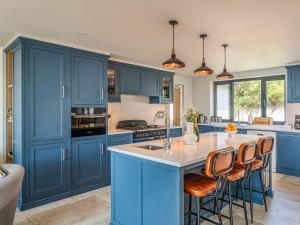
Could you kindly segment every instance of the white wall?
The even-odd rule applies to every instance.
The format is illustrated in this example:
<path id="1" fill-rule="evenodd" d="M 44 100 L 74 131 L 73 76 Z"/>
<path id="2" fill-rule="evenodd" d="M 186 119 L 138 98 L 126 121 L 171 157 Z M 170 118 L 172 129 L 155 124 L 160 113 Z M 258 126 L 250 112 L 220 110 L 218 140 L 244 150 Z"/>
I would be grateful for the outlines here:
<path id="1" fill-rule="evenodd" d="M 197 107 L 200 111 L 206 115 L 213 115 L 213 82 L 216 81 L 216 75 L 210 77 L 197 77 L 193 79 L 193 103 L 194 107 Z M 241 79 L 246 78 L 259 77 L 279 75 L 286 75 L 287 71 L 285 67 L 276 67 L 272 68 L 256 70 L 237 72 L 233 73 L 235 79 Z M 293 123 L 294 121 L 295 114 L 300 114 L 300 104 L 286 104 L 286 123 Z"/>
<path id="2" fill-rule="evenodd" d="M 5 129 L 6 129 L 4 120 L 5 116 L 5 88 L 4 69 L 4 56 L 3 49 L 4 48 L 0 47 L 0 99 L 1 97 L 0 102 L 0 163 L 4 162 L 4 143 Z"/>
<path id="3" fill-rule="evenodd" d="M 110 130 L 114 130 L 116 127 L 117 122 L 121 120 L 140 119 L 146 120 L 149 124 L 153 124 L 153 121 L 155 113 L 160 110 L 165 110 L 165 106 L 162 104 L 149 104 L 149 97 L 144 96 L 122 95 L 121 96 L 121 102 L 119 103 L 109 103 L 108 108 L 108 112 L 111 113 L 111 117 L 108 124 Z M 160 124 L 164 124 L 164 121 L 157 121 L 159 125 Z"/>

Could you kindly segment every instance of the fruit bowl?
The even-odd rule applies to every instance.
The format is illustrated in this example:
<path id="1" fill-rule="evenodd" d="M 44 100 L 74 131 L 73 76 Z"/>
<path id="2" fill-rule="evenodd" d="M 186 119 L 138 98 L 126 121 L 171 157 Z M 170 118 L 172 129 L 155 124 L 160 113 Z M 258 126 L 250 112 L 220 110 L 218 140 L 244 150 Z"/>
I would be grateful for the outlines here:
<path id="1" fill-rule="evenodd" d="M 229 138 L 230 137 L 234 136 L 234 134 L 236 134 L 238 129 L 237 128 L 234 123 L 229 123 L 225 129 L 225 132 L 228 133 Z"/>

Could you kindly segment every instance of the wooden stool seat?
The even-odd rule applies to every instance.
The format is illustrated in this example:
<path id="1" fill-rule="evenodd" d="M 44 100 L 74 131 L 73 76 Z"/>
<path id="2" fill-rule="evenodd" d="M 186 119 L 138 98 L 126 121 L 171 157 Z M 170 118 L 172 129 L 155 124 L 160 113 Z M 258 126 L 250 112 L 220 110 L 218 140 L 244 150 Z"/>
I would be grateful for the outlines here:
<path id="1" fill-rule="evenodd" d="M 209 177 L 196 174 L 186 174 L 184 178 L 185 185 L 184 186 L 184 190 L 185 192 L 194 196 L 200 197 L 204 197 L 209 195 L 210 193 L 214 192 L 217 188 L 217 180 Z"/>
<path id="2" fill-rule="evenodd" d="M 239 180 L 244 177 L 246 168 L 245 167 L 244 165 L 239 164 L 235 163 L 233 168 L 229 173 L 227 176 L 227 180 L 230 181 L 234 182 L 235 181 Z"/>
<path id="3" fill-rule="evenodd" d="M 251 171 L 254 171 L 259 169 L 263 167 L 263 160 L 255 160 L 252 165 L 251 167 Z"/>

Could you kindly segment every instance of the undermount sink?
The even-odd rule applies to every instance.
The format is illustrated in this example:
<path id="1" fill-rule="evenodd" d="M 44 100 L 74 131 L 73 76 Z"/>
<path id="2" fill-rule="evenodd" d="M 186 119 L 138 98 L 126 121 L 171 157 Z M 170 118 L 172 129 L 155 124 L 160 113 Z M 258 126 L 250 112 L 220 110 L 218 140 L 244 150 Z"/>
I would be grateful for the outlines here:
<path id="1" fill-rule="evenodd" d="M 158 145 L 154 145 L 148 144 L 149 145 L 138 146 L 136 147 L 148 150 L 156 150 L 163 149 L 166 147 Z"/>

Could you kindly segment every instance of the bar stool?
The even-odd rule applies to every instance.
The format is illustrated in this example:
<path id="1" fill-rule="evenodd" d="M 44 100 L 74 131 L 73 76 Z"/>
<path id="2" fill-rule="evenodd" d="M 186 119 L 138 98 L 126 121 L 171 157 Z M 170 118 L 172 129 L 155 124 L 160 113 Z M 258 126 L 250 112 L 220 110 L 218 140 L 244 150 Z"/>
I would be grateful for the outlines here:
<path id="1" fill-rule="evenodd" d="M 251 172 L 256 171 L 259 173 L 261 189 L 261 191 L 255 191 L 262 194 L 266 213 L 267 211 L 267 207 L 265 186 L 263 181 L 262 172 L 265 168 L 266 169 L 269 163 L 271 157 L 271 153 L 273 149 L 274 142 L 274 138 L 272 137 L 263 137 L 265 138 L 260 138 L 258 141 L 258 146 L 257 157 L 261 158 L 260 159 L 256 159 L 251 167 Z M 252 191 L 252 180 L 250 175 L 249 180 L 249 187 L 250 203 L 251 223 L 253 223 L 253 212 Z"/>
<path id="2" fill-rule="evenodd" d="M 184 182 L 184 189 L 185 193 L 189 194 L 189 201 L 188 224 L 191 225 L 191 216 L 193 215 L 197 216 L 197 224 L 200 225 L 200 218 L 201 218 L 215 224 L 222 224 L 222 220 L 220 212 L 219 202 L 218 197 L 218 193 L 222 188 L 222 179 L 223 175 L 225 176 L 232 170 L 235 156 L 233 148 L 228 148 L 217 151 L 210 152 L 207 158 L 205 166 L 204 175 L 193 174 L 189 174 L 185 175 Z M 203 204 L 203 199 L 206 197 L 211 197 L 215 200 L 217 207 L 217 212 L 214 211 L 214 214 L 218 214 L 219 223 L 199 215 Z M 192 196 L 197 197 L 197 214 L 192 212 Z"/>
<path id="3" fill-rule="evenodd" d="M 229 216 L 230 224 L 233 225 L 233 220 L 232 205 L 239 206 L 237 207 L 242 207 L 244 210 L 245 220 L 247 225 L 248 225 L 248 221 L 247 210 L 244 193 L 244 182 L 250 177 L 252 164 L 255 160 L 255 158 L 257 150 L 257 146 L 255 142 L 251 142 L 249 143 L 245 143 L 240 145 L 236 161 L 235 162 L 233 169 L 229 173 L 227 177 L 225 186 L 225 190 L 223 193 L 221 208 L 223 207 L 223 203 L 226 189 L 228 189 L 228 193 L 227 194 L 229 198 L 229 201 L 225 201 L 229 203 Z M 237 187 L 238 189 L 238 184 L 240 184 L 242 196 L 243 205 L 240 205 L 232 202 L 232 195 L 231 184 L 234 184 L 232 183 L 237 183 Z M 236 196 L 238 199 L 238 192 Z"/>

